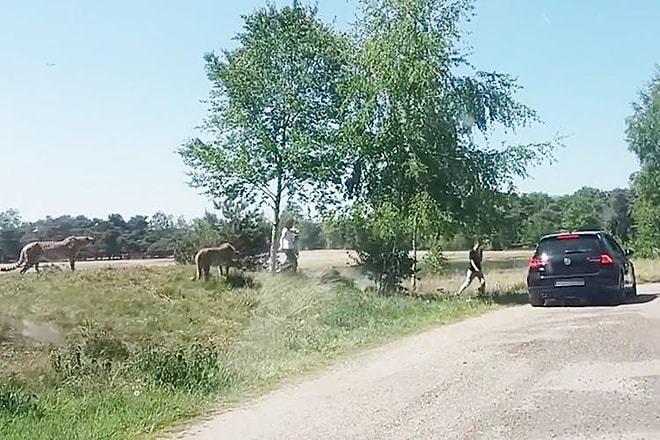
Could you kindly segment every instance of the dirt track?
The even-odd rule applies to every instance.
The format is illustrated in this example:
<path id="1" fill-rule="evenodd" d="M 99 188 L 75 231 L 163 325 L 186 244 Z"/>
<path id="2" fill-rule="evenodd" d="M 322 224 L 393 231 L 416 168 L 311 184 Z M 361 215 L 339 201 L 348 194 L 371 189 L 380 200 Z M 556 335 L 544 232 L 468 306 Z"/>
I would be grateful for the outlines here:
<path id="1" fill-rule="evenodd" d="M 80 261 L 76 262 L 76 269 L 85 269 L 103 267 L 117 267 L 140 266 L 157 266 L 170 265 L 174 264 L 174 259 L 164 258 L 162 259 L 141 259 L 119 260 L 109 260 L 87 261 Z M 59 263 L 63 268 L 68 269 L 68 263 Z"/>
<path id="2" fill-rule="evenodd" d="M 330 267 L 345 267 L 351 262 L 347 255 L 347 251 L 343 250 L 309 250 L 300 252 L 300 265 L 301 269 L 316 269 Z M 80 268 L 102 267 L 107 266 L 119 267 L 135 265 L 141 265 L 156 266 L 174 264 L 173 259 L 151 259 L 147 260 L 134 259 L 130 260 L 120 260 L 80 261 L 75 264 Z M 510 251 L 487 251 L 483 253 L 486 260 L 528 260 L 531 251 L 525 251 L 514 250 Z M 449 251 L 444 253 L 449 260 L 463 259 L 467 260 L 467 251 L 462 252 L 458 251 Z M 425 253 L 424 251 L 420 251 L 417 257 L 422 258 Z M 57 263 L 66 269 L 67 263 Z"/>
<path id="3" fill-rule="evenodd" d="M 346 251 L 340 250 L 321 250 L 317 251 L 301 251 L 300 260 L 300 265 L 301 269 L 309 268 L 314 269 L 322 267 L 346 267 L 348 260 Z M 117 267 L 136 266 L 134 265 L 158 266 L 174 264 L 174 260 L 169 257 L 164 259 L 145 259 L 115 260 L 81 261 L 76 263 L 77 267 L 84 269 L 96 267 L 104 267 L 108 266 Z M 66 269 L 67 263 L 57 263 Z"/>
<path id="4" fill-rule="evenodd" d="M 660 301 L 650 294 L 660 293 L 660 284 L 641 286 L 637 303 L 612 308 L 604 307 L 532 309 L 527 306 L 505 309 L 408 338 L 367 353 L 313 379 L 282 389 L 238 409 L 220 415 L 178 437 L 189 440 L 320 439 L 346 440 L 441 439 L 535 440 L 558 439 L 660 439 Z"/>

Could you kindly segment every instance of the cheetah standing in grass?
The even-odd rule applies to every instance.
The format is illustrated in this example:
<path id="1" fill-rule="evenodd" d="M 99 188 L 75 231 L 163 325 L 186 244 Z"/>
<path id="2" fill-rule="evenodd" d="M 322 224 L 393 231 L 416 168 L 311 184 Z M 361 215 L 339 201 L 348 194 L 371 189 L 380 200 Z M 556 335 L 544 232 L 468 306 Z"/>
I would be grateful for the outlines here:
<path id="1" fill-rule="evenodd" d="M 200 249 L 195 256 L 195 262 L 197 270 L 196 277 L 192 280 L 199 280 L 203 276 L 205 280 L 209 279 L 210 270 L 211 266 L 217 266 L 220 277 L 222 274 L 222 267 L 226 267 L 226 276 L 229 276 L 229 267 L 235 264 L 236 259 L 240 253 L 229 243 L 224 243 L 217 247 L 209 247 Z"/>
<path id="2" fill-rule="evenodd" d="M 68 260 L 71 270 L 75 271 L 75 259 L 81 248 L 94 243 L 94 238 L 90 236 L 70 236 L 62 240 L 56 241 L 34 241 L 27 244 L 22 247 L 18 261 L 14 265 L 0 268 L 1 272 L 13 271 L 23 266 L 20 272 L 23 275 L 30 267 L 34 266 L 36 272 L 39 272 L 39 263 L 44 262 L 56 262 L 64 260 Z"/>

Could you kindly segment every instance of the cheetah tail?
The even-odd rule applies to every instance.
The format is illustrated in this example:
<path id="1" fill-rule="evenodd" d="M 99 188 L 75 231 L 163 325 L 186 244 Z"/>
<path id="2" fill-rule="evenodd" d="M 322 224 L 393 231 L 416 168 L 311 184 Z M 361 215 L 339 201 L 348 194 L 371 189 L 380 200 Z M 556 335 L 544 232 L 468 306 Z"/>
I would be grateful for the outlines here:
<path id="1" fill-rule="evenodd" d="M 14 265 L 5 267 L 0 267 L 0 272 L 5 272 L 12 271 L 18 269 L 21 265 L 21 263 L 15 263 Z"/>
<path id="2" fill-rule="evenodd" d="M 2 267 L 0 267 L 0 272 L 7 272 L 15 270 L 22 266 L 25 262 L 26 258 L 25 259 L 25 255 L 21 254 L 18 261 L 14 264 L 10 266 Z"/>

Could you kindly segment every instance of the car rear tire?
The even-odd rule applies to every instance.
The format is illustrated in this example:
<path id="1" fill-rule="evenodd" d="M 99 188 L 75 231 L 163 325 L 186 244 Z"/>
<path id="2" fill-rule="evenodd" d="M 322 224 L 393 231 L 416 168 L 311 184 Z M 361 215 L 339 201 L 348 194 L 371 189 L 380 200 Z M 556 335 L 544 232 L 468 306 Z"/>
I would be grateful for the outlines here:
<path id="1" fill-rule="evenodd" d="M 529 294 L 529 304 L 533 307 L 542 307 L 544 304 L 544 302 L 540 295 L 537 295 Z"/>
<path id="2" fill-rule="evenodd" d="M 623 275 L 621 277 L 618 289 L 614 292 L 613 292 L 611 300 L 610 305 L 615 306 L 621 305 L 621 304 L 625 303 L 626 295 L 626 288 L 625 290 Z"/>
<path id="3" fill-rule="evenodd" d="M 625 293 L 625 297 L 628 298 L 633 298 L 637 296 L 637 290 L 636 279 L 634 271 L 634 269 L 632 273 L 633 279 L 633 285 L 626 289 Z"/>

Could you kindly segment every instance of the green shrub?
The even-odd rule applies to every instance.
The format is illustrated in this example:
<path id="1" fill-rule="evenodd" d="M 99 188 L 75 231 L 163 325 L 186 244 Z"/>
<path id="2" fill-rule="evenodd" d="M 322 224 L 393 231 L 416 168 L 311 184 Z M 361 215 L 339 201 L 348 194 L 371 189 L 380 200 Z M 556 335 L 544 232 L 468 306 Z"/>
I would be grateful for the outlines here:
<path id="1" fill-rule="evenodd" d="M 435 243 L 430 246 L 426 254 L 423 259 L 423 271 L 428 274 L 440 275 L 444 275 L 446 271 L 448 260 L 442 252 L 442 249 L 439 243 Z"/>
<path id="2" fill-rule="evenodd" d="M 20 389 L 10 386 L 4 389 L 0 388 L 0 415 L 12 418 L 25 417 L 34 417 L 41 418 L 44 414 L 44 412 L 40 405 L 36 395 L 27 393 Z"/>
<path id="3" fill-rule="evenodd" d="M 411 278 L 416 272 L 414 259 L 410 257 L 411 242 L 406 225 L 402 222 L 395 208 L 389 205 L 381 205 L 376 211 L 363 206 L 355 208 L 353 212 L 343 220 L 348 241 L 358 257 L 351 257 L 363 273 L 374 282 L 378 293 L 383 294 L 389 294 L 404 290 L 403 280 Z"/>
<path id="4" fill-rule="evenodd" d="M 120 369 L 125 369 L 125 365 L 129 360 L 131 353 L 125 343 L 105 330 L 87 330 L 91 324 L 87 324 L 81 338 L 68 344 L 65 348 L 54 348 L 50 354 L 50 363 L 54 371 L 64 379 L 74 380 L 93 375 L 99 375 Z"/>
<path id="5" fill-rule="evenodd" d="M 140 369 L 159 385 L 190 392 L 198 392 L 209 393 L 219 391 L 230 386 L 235 380 L 235 374 L 221 361 L 218 350 L 212 346 L 204 346 L 198 343 L 186 348 L 177 348 L 171 349 L 153 348 L 144 352 L 139 361 Z"/>
<path id="6" fill-rule="evenodd" d="M 229 242 L 233 244 L 243 257 L 268 252 L 271 232 L 270 226 L 261 213 L 241 203 L 226 202 L 215 207 L 223 214 L 219 216 L 207 212 L 204 217 L 195 220 L 190 228 L 178 236 L 175 242 L 174 256 L 176 261 L 183 264 L 191 264 L 197 251 L 204 247 L 216 246 L 224 242 Z"/>

